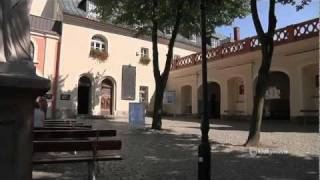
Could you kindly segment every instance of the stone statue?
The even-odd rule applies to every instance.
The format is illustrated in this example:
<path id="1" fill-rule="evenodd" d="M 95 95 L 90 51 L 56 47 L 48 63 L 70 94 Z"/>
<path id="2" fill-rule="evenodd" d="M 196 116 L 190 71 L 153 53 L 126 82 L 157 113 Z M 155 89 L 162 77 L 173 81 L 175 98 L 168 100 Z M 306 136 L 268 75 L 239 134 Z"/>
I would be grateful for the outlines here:
<path id="1" fill-rule="evenodd" d="M 30 61 L 32 60 L 29 49 L 31 44 L 30 39 L 30 30 L 29 15 L 29 11 L 31 6 L 32 0 L 0 0 L 0 26 L 1 24 L 0 31 L 0 61 L 5 61 L 9 62 L 18 61 Z"/>

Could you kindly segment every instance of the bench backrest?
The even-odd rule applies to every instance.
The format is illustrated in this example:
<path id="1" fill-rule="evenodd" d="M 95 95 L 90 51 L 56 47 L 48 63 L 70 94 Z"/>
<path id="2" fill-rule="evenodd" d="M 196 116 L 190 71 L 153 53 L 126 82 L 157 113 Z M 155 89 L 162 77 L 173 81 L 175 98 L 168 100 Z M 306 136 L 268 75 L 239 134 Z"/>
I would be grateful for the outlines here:
<path id="1" fill-rule="evenodd" d="M 33 151 L 36 152 L 63 152 L 84 151 L 89 151 L 96 150 L 94 151 L 103 150 L 120 150 L 121 148 L 121 141 L 119 140 L 98 140 L 100 141 L 92 140 L 71 140 L 69 141 L 65 140 L 63 141 L 33 141 Z"/>
<path id="2" fill-rule="evenodd" d="M 90 130 L 92 129 L 91 125 L 90 127 L 77 126 L 75 127 L 34 127 L 33 130 Z"/>
<path id="3" fill-rule="evenodd" d="M 79 138 L 98 137 L 111 137 L 116 136 L 116 130 L 33 130 L 34 140 L 49 139 L 68 138 Z"/>
<path id="4" fill-rule="evenodd" d="M 81 127 L 88 128 L 92 128 L 92 126 L 90 125 L 76 124 L 44 124 L 44 127 Z"/>

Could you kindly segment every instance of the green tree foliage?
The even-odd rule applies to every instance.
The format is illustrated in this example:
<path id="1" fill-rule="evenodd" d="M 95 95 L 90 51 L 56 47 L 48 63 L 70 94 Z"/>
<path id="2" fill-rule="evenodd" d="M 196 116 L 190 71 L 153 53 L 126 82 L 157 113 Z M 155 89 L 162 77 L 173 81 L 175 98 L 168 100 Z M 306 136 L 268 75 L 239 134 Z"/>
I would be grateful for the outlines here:
<path id="1" fill-rule="evenodd" d="M 152 50 L 153 52 L 153 73 L 156 86 L 152 129 L 161 129 L 162 101 L 164 92 L 168 78 L 173 54 L 174 43 L 178 33 L 187 36 L 200 34 L 200 0 L 107 0 L 97 0 L 97 8 L 96 12 L 101 15 L 101 18 L 114 24 L 127 26 L 136 30 L 138 35 L 151 35 L 153 46 Z M 249 13 L 249 0 L 207 0 L 207 31 L 208 37 L 214 32 L 215 27 L 232 23 L 233 20 L 238 17 L 243 17 Z M 171 31 L 171 37 L 168 44 L 168 50 L 164 68 L 161 72 L 159 68 L 158 47 L 158 35 L 159 31 L 164 32 Z"/>

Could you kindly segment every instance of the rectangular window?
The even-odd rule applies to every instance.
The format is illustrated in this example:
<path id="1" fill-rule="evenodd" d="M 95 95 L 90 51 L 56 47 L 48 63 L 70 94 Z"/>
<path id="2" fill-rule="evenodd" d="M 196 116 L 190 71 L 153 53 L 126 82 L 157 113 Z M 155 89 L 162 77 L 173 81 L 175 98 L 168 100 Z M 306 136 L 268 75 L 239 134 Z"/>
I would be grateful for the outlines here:
<path id="1" fill-rule="evenodd" d="M 195 34 L 194 34 L 190 36 L 189 39 L 190 41 L 195 42 L 197 41 L 197 38 Z"/>
<path id="2" fill-rule="evenodd" d="M 97 7 L 95 3 L 92 1 L 87 1 L 87 17 L 89 18 L 96 19 L 99 15 L 95 11 Z"/>
<path id="3" fill-rule="evenodd" d="M 178 59 L 182 56 L 178 55 L 174 55 L 174 58 L 172 59 Z"/>
<path id="4" fill-rule="evenodd" d="M 149 52 L 148 48 L 141 48 L 141 57 L 149 57 Z"/>
<path id="5" fill-rule="evenodd" d="M 144 104 L 146 108 L 148 105 L 148 87 L 146 86 L 140 86 L 139 95 L 139 102 L 145 103 Z"/>

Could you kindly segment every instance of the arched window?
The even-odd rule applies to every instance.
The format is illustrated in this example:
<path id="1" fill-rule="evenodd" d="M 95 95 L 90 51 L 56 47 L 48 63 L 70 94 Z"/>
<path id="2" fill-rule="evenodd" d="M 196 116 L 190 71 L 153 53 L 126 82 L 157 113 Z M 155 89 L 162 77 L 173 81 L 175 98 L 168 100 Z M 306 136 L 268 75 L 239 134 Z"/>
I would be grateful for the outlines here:
<path id="1" fill-rule="evenodd" d="M 102 51 L 106 51 L 106 52 L 108 51 L 107 42 L 105 39 L 98 36 L 94 36 L 91 41 L 91 49 L 94 49 Z"/>
<path id="2" fill-rule="evenodd" d="M 99 35 L 96 35 L 92 37 L 91 42 L 91 48 L 89 56 L 94 59 L 96 59 L 100 61 L 104 61 L 108 59 L 109 56 L 108 51 L 108 44 L 106 38 L 103 37 Z"/>
<path id="3" fill-rule="evenodd" d="M 34 54 L 35 50 L 34 45 L 32 42 L 30 43 L 29 52 L 31 57 L 34 62 L 34 56 L 35 52 Z"/>

